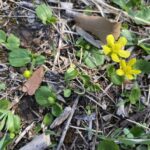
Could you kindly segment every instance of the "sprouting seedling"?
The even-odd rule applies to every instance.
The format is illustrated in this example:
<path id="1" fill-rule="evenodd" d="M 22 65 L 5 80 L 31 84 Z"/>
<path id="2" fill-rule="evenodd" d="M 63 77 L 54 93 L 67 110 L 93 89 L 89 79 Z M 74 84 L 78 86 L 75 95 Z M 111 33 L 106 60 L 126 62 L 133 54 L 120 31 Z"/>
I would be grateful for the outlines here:
<path id="1" fill-rule="evenodd" d="M 59 116 L 62 111 L 62 107 L 57 101 L 57 99 L 55 91 L 52 91 L 54 90 L 50 87 L 46 86 L 42 86 L 36 91 L 35 96 L 36 102 L 41 106 L 48 108 L 51 108 L 52 115 L 57 116 Z"/>
<path id="2" fill-rule="evenodd" d="M 35 9 L 36 13 L 36 14 L 40 20 L 41 20 L 43 24 L 51 23 L 55 23 L 57 20 L 58 19 L 54 16 L 53 15 L 51 8 L 47 5 L 43 3 L 43 4 L 37 6 L 36 11 Z"/>

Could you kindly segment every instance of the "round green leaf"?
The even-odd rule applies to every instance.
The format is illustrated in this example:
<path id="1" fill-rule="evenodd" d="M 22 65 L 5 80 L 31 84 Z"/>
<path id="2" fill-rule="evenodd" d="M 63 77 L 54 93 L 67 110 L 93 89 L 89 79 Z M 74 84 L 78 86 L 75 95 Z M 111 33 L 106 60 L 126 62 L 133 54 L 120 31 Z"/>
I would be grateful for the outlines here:
<path id="1" fill-rule="evenodd" d="M 64 97 L 67 97 L 65 98 L 70 97 L 71 93 L 71 89 L 64 89 Z"/>
<path id="2" fill-rule="evenodd" d="M 45 24 L 46 24 L 47 21 L 51 19 L 52 15 L 52 11 L 50 7 L 45 4 L 40 4 L 42 5 L 38 5 L 35 11 L 36 11 L 36 15 L 37 15 L 40 20 L 41 18 L 42 23 Z"/>
<path id="3" fill-rule="evenodd" d="M 50 97 L 56 98 L 56 96 L 54 92 L 52 91 L 53 90 L 46 86 L 42 86 L 36 91 L 35 96 L 36 101 L 39 105 L 47 107 L 48 106 L 50 106 L 50 104 L 48 100 L 49 96 Z"/>
<path id="4" fill-rule="evenodd" d="M 14 67 L 22 67 L 31 62 L 30 52 L 29 54 L 28 50 L 24 49 L 19 49 L 21 48 L 18 49 L 13 51 L 9 53 L 9 61 L 10 65 L 12 65 Z"/>
<path id="5" fill-rule="evenodd" d="M 99 143 L 97 150 L 119 150 L 119 146 L 113 141 L 109 140 L 103 140 L 103 141 Z"/>
<path id="6" fill-rule="evenodd" d="M 46 126 L 50 125 L 52 123 L 53 119 L 53 118 L 52 114 L 48 113 L 44 116 L 43 122 Z"/>
<path id="7" fill-rule="evenodd" d="M 44 64 L 46 58 L 44 56 L 40 55 L 36 57 L 35 60 L 35 64 L 38 65 Z"/>
<path id="8" fill-rule="evenodd" d="M 149 74 L 150 72 L 150 62 L 143 59 L 139 59 L 139 61 L 138 59 L 135 65 L 135 68 L 141 70 L 143 74 L 144 73 Z"/>
<path id="9" fill-rule="evenodd" d="M 20 43 L 20 39 L 14 35 L 12 34 L 11 33 L 7 39 L 7 43 L 5 44 L 6 48 L 13 51 L 17 49 L 18 47 L 19 49 Z"/>
<path id="10" fill-rule="evenodd" d="M 56 99 L 55 98 L 50 96 L 49 98 L 48 96 L 48 101 L 50 105 L 54 105 L 56 103 Z"/>
<path id="11" fill-rule="evenodd" d="M 56 104 L 52 106 L 52 114 L 57 117 L 62 113 L 62 106 L 57 103 Z"/>

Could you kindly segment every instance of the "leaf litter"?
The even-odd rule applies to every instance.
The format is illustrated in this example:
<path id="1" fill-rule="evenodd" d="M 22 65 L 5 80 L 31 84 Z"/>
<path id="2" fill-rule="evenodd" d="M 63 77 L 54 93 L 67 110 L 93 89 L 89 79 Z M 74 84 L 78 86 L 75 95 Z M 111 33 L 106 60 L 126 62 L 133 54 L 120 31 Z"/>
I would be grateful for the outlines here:
<path id="1" fill-rule="evenodd" d="M 0 89 L 0 101 L 6 99 L 13 102 L 17 96 L 19 100 L 12 106 L 11 111 L 21 117 L 21 127 L 20 131 L 22 136 L 6 133 L 5 129 L 0 131 L 0 147 L 5 146 L 3 141 L 6 140 L 5 136 L 16 136 L 19 140 L 16 145 L 14 140 L 7 145 L 7 149 L 23 149 L 27 148 L 34 149 L 36 144 L 42 149 L 46 148 L 50 145 L 51 149 L 55 149 L 59 150 L 62 147 L 68 149 L 106 149 L 108 145 L 110 149 L 115 150 L 119 148 L 124 150 L 131 149 L 139 149 L 139 147 L 147 148 L 147 143 L 149 128 L 150 84 L 149 77 L 149 61 L 145 59 L 149 57 L 149 21 L 148 14 L 145 14 L 147 8 L 143 9 L 143 4 L 147 5 L 148 1 L 144 0 L 139 8 L 139 1 L 135 2 L 130 1 L 126 6 L 124 4 L 114 0 L 105 2 L 100 0 L 91 1 L 75 1 L 68 3 L 50 0 L 46 1 L 52 12 L 45 14 L 44 10 L 48 11 L 46 5 L 37 0 L 33 2 L 25 1 L 18 2 L 10 0 L 5 2 L 0 2 L 1 12 L 0 19 L 0 28 L 5 31 L 9 36 L 12 33 L 20 38 L 21 48 L 28 49 L 35 54 L 30 57 L 34 60 L 36 54 L 45 56 L 46 60 L 43 65 L 39 64 L 35 65 L 33 61 L 22 67 L 12 67 L 8 62 L 8 53 L 7 48 L 12 48 L 10 45 L 6 47 L 0 43 L 0 84 L 6 87 Z M 107 68 L 111 62 L 107 56 L 105 60 L 98 63 L 102 58 L 99 53 L 102 51 L 101 45 L 106 44 L 106 38 L 108 34 L 112 34 L 117 41 L 120 35 L 127 37 L 128 42 L 127 49 L 131 48 L 133 53 L 131 57 L 136 56 L 139 60 L 136 67 L 144 72 L 133 81 L 129 81 L 123 84 L 117 78 L 113 67 Z M 40 88 L 41 85 L 52 89 L 56 95 L 58 101 L 52 107 L 41 107 L 36 102 L 35 92 Z M 52 115 L 53 123 L 49 126 L 44 126 L 43 119 L 46 114 L 56 114 L 62 112 L 58 117 Z M 34 72 L 31 77 L 27 80 L 22 75 L 23 71 L 29 68 Z M 132 85 L 138 85 L 138 89 L 126 88 L 129 83 Z M 64 89 L 69 89 L 70 95 L 65 98 Z M 64 78 L 66 71 L 71 79 L 70 81 Z M 40 3 L 44 6 L 36 12 L 35 10 Z M 23 117 L 23 113 L 27 113 L 30 118 L 28 122 L 28 117 Z M 45 136 L 45 133 L 48 138 L 44 138 L 39 142 L 39 137 Z M 75 42 L 83 36 L 78 45 Z M 138 138 L 137 145 L 133 142 Z M 52 95 L 48 100 L 54 100 Z M 32 125 L 34 125 L 29 130 L 25 130 Z M 130 134 L 125 133 L 127 128 Z M 41 11 L 44 13 L 35 15 Z M 90 118 L 94 113 L 94 119 Z M 40 146 L 44 143 L 45 148 Z M 69 66 L 72 66 L 68 73 Z M 132 14 L 130 10 L 134 8 Z M 114 84 L 119 82 L 119 86 Z M 43 20 L 43 14 L 45 15 Z M 144 21 L 144 15 L 146 16 Z M 109 76 L 113 79 L 112 81 Z M 69 111 L 64 110 L 69 109 Z"/>

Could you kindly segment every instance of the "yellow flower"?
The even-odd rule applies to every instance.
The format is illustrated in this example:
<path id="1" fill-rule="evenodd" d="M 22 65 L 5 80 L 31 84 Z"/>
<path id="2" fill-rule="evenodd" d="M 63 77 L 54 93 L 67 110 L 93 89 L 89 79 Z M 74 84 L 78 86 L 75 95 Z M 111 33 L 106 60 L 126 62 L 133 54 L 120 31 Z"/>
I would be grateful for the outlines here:
<path id="1" fill-rule="evenodd" d="M 120 68 L 116 71 L 117 75 L 121 76 L 125 76 L 127 79 L 131 80 L 135 77 L 133 76 L 141 73 L 141 71 L 139 70 L 133 69 L 133 66 L 136 62 L 136 58 L 131 58 L 133 59 L 129 60 L 130 61 L 126 63 L 125 60 L 120 60 L 120 64 L 119 62 L 120 66 Z"/>
<path id="2" fill-rule="evenodd" d="M 118 41 L 115 41 L 115 40 L 112 34 L 111 34 L 107 36 L 106 41 L 107 41 L 107 45 L 102 46 L 103 50 L 105 54 L 106 55 L 110 56 L 114 62 L 120 62 L 120 57 L 124 58 L 128 58 L 130 56 L 130 52 L 128 51 L 123 50 L 123 48 L 126 44 L 127 43 L 127 39 L 124 37 L 120 37 Z"/>

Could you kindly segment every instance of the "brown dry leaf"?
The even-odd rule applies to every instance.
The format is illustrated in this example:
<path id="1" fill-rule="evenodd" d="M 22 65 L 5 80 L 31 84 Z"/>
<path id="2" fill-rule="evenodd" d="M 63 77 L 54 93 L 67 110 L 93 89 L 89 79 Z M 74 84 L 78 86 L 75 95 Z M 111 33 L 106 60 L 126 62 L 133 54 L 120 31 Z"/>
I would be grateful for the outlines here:
<path id="1" fill-rule="evenodd" d="M 35 92 L 39 87 L 41 83 L 44 76 L 44 69 L 42 66 L 36 70 L 32 75 L 31 78 L 28 79 L 23 86 L 22 89 L 23 92 L 27 92 L 29 96 L 30 95 L 33 95 Z"/>
<path id="2" fill-rule="evenodd" d="M 77 15 L 76 15 L 74 19 L 77 25 L 78 26 L 87 31 L 98 37 L 105 45 L 106 41 L 106 36 L 109 34 L 113 34 L 113 35 L 115 38 L 117 40 L 120 34 L 121 23 L 119 22 L 112 22 L 107 19 L 103 17 L 95 16 L 89 16 L 81 14 Z"/>

